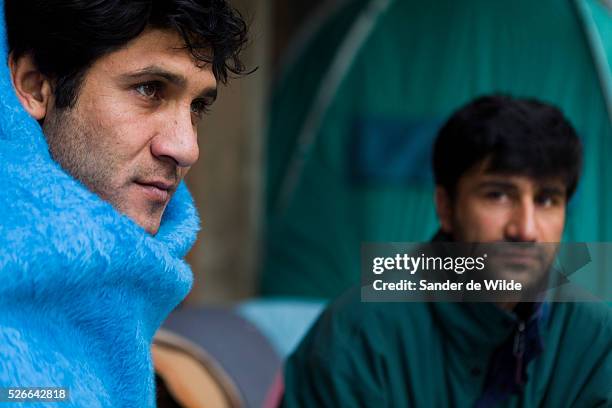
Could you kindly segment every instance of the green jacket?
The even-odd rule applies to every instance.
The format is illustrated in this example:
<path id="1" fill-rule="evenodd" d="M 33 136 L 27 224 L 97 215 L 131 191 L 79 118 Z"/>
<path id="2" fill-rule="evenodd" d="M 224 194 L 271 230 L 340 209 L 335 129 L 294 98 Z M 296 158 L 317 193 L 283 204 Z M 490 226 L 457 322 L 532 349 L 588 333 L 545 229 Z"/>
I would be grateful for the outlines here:
<path id="1" fill-rule="evenodd" d="M 502 346 L 516 337 L 518 317 L 487 303 L 360 303 L 359 290 L 353 290 L 337 300 L 320 318 L 285 365 L 285 407 L 474 407 L 479 400 L 482 406 L 525 407 L 612 407 L 612 311 L 606 305 L 592 303 L 552 303 L 544 305 L 545 312 L 538 318 L 537 337 L 526 340 L 528 348 L 539 342 L 541 346 L 536 356 L 526 364 L 524 386 L 520 394 L 510 394 L 500 403 L 481 403 L 494 366 L 494 357 Z"/>

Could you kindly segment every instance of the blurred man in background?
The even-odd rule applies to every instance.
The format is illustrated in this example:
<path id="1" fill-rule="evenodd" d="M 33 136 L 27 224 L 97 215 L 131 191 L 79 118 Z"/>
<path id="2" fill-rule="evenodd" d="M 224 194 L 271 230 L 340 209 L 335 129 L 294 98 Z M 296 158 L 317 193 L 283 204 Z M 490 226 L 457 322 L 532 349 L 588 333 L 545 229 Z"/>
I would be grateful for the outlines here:
<path id="1" fill-rule="evenodd" d="M 360 303 L 359 290 L 353 290 L 341 297 L 322 315 L 287 363 L 284 407 L 398 406 L 607 406 L 612 403 L 612 315 L 607 307 L 593 303 L 500 302 L 490 303 Z M 508 243 L 558 243 L 562 238 L 568 202 L 577 187 L 582 161 L 581 144 L 573 128 L 558 109 L 538 101 L 499 96 L 477 98 L 454 113 L 438 134 L 434 149 L 433 163 L 436 186 L 435 202 L 441 227 L 433 242 Z"/>
<path id="2" fill-rule="evenodd" d="M 196 211 L 182 179 L 198 158 L 197 128 L 216 96 L 218 83 L 226 83 L 230 75 L 245 72 L 239 55 L 246 41 L 246 23 L 225 0 L 103 1 L 7 0 L 5 6 L 8 51 L 3 49 L 6 63 L 0 75 L 0 90 L 2 94 L 0 147 L 1 197 L 0 277 L 4 283 L 0 289 L 0 387 L 55 387 L 55 395 L 77 406 L 154 406 L 154 382 L 150 352 L 151 338 L 165 317 L 188 293 L 192 280 L 191 271 L 182 259 L 193 243 L 199 224 Z"/>

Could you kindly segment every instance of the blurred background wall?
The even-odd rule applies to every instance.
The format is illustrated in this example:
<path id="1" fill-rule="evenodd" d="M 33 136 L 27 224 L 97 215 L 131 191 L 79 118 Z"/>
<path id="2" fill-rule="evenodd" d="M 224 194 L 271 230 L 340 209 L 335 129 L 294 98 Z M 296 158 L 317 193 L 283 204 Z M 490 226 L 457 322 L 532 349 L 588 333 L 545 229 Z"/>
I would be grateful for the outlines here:
<path id="1" fill-rule="evenodd" d="M 303 23 L 338 1 L 310 0 L 235 0 L 231 2 L 250 22 L 251 43 L 244 53 L 244 59 L 248 67 L 258 67 L 255 72 L 245 77 L 231 81 L 228 86 L 221 88 L 218 100 L 200 128 L 200 159 L 187 176 L 187 182 L 196 202 L 202 221 L 202 229 L 196 244 L 188 256 L 195 278 L 194 287 L 187 301 L 191 304 L 231 302 L 254 295 L 261 252 L 261 236 L 263 221 L 261 192 L 263 188 L 263 144 L 269 91 L 280 68 L 282 57 L 292 40 L 298 36 Z"/>

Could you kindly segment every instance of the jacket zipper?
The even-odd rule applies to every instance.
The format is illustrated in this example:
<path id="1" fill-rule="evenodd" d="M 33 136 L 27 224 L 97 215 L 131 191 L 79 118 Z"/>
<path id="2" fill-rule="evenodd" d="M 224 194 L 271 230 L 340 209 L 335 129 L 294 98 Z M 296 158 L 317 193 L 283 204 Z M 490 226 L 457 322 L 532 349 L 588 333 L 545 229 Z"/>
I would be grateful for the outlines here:
<path id="1" fill-rule="evenodd" d="M 524 321 L 520 321 L 517 326 L 517 330 L 514 337 L 513 354 L 515 358 L 516 363 L 515 380 L 515 384 L 521 386 L 524 384 L 523 373 L 524 354 L 525 348 L 525 325 Z"/>

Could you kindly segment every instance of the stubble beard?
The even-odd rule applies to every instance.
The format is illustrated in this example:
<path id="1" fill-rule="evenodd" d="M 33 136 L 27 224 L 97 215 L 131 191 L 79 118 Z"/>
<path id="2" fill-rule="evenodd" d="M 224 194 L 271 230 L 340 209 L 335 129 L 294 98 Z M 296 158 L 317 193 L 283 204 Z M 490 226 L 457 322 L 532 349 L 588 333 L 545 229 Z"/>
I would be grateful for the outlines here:
<path id="1" fill-rule="evenodd" d="M 75 108 L 53 109 L 45 119 L 43 126 L 43 132 L 46 138 L 51 156 L 66 172 L 86 186 L 91 191 L 121 211 L 125 210 L 125 205 L 118 192 L 118 186 L 113 186 L 111 181 L 117 170 L 117 166 L 112 156 L 108 154 L 104 147 L 95 146 L 96 141 L 99 141 L 93 128 L 82 120 Z"/>

